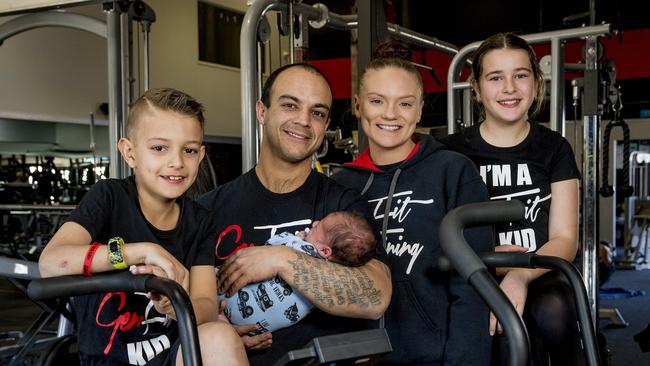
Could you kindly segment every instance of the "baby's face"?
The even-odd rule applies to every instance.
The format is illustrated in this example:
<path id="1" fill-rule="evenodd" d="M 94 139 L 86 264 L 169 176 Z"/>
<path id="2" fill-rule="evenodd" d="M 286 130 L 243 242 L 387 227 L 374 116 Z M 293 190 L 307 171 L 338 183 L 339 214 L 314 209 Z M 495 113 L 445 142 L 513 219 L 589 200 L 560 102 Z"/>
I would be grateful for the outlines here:
<path id="1" fill-rule="evenodd" d="M 324 237 L 322 221 L 317 220 L 312 223 L 311 228 L 301 232 L 297 234 L 302 237 L 306 241 L 313 244 L 317 241 L 322 240 Z"/>
<path id="2" fill-rule="evenodd" d="M 310 230 L 305 233 L 303 238 L 308 242 L 314 244 L 326 244 L 329 242 L 328 237 L 328 228 L 332 227 L 336 223 L 337 219 L 335 214 L 330 214 L 321 220 L 314 221 Z"/>
<path id="3" fill-rule="evenodd" d="M 329 215 L 322 220 L 313 222 L 310 230 L 301 232 L 297 234 L 316 248 L 320 256 L 324 258 L 329 258 L 332 254 L 332 249 L 329 242 L 328 235 L 329 235 L 328 230 L 335 224 L 336 219 L 332 217 L 334 215 Z"/>

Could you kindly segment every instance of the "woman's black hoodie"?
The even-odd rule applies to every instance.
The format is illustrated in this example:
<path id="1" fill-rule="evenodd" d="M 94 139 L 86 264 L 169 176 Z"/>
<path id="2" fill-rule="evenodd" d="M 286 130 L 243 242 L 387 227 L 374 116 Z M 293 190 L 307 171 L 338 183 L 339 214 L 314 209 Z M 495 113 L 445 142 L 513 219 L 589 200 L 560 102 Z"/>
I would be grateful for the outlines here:
<path id="1" fill-rule="evenodd" d="M 392 274 L 393 292 L 391 303 L 385 314 L 385 325 L 394 350 L 382 364 L 421 365 L 489 365 L 491 338 L 488 332 L 489 311 L 476 292 L 455 272 L 439 272 L 437 265 L 441 250 L 439 242 L 439 226 L 446 213 L 459 205 L 488 200 L 487 190 L 473 163 L 465 157 L 449 150 L 430 136 L 416 134 L 412 137 L 416 145 L 406 160 L 383 171 L 373 163 L 367 149 L 354 161 L 345 165 L 333 178 L 344 185 L 361 191 L 367 199 L 388 256 Z M 465 230 L 464 236 L 476 252 L 494 251 L 492 227 Z"/>

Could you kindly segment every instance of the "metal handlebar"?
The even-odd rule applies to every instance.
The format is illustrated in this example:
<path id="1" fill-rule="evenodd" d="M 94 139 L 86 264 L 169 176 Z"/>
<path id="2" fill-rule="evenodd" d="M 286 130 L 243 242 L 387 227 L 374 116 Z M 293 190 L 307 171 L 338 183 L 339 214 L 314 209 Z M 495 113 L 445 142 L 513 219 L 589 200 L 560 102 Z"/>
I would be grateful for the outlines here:
<path id="1" fill-rule="evenodd" d="M 75 275 L 37 279 L 33 280 L 29 285 L 27 291 L 29 297 L 34 300 L 39 300 L 84 295 L 114 291 L 129 292 L 146 292 L 153 291 L 165 295 L 170 299 L 177 317 L 184 364 L 189 365 L 201 366 L 202 362 L 195 317 L 189 296 L 179 284 L 173 281 L 151 275 L 133 275 L 127 271 L 102 273 L 87 277 L 79 275 Z"/>
<path id="2" fill-rule="evenodd" d="M 467 227 L 488 225 L 494 223 L 521 220 L 524 216 L 524 206 L 520 201 L 514 200 L 513 201 L 481 202 L 460 206 L 449 212 L 444 218 L 440 227 L 440 240 L 443 251 L 451 264 L 460 274 L 477 292 L 488 305 L 504 328 L 509 341 L 510 359 L 510 364 L 514 366 L 529 364 L 530 346 L 526 329 L 523 321 L 511 303 L 489 272 L 486 266 L 472 249 L 463 237 L 463 229 Z"/>
<path id="3" fill-rule="evenodd" d="M 480 253 L 479 256 L 484 263 L 489 267 L 543 268 L 559 270 L 567 279 L 574 293 L 576 310 L 581 332 L 586 359 L 588 365 L 600 365 L 595 332 L 595 328 L 590 313 L 589 304 L 586 291 L 582 277 L 576 268 L 569 262 L 559 257 L 538 255 L 533 253 L 520 253 L 492 252 L 490 253 Z"/>

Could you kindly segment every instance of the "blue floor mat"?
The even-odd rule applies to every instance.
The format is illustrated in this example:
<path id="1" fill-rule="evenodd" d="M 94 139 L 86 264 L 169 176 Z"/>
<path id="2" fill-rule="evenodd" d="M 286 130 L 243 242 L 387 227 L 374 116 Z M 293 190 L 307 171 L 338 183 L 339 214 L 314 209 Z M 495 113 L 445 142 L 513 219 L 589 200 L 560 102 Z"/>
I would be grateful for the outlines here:
<path id="1" fill-rule="evenodd" d="M 608 299 L 617 299 L 634 297 L 639 296 L 644 296 L 646 291 L 640 290 L 632 290 L 616 287 L 613 288 L 600 288 L 600 293 L 599 297 L 601 300 Z"/>

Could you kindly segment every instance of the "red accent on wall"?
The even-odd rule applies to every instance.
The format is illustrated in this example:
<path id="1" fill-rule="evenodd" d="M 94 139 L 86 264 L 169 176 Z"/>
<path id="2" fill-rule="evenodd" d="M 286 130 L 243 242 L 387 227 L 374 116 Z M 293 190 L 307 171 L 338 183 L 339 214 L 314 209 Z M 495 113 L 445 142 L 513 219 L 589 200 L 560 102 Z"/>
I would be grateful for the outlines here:
<path id="1" fill-rule="evenodd" d="M 605 50 L 604 59 L 613 59 L 617 67 L 617 79 L 622 80 L 644 78 L 650 78 L 650 29 L 626 30 L 619 35 L 600 38 Z M 350 58 L 336 58 L 338 59 L 316 60 L 310 62 L 324 73 L 330 81 L 335 99 L 351 99 L 351 63 Z M 426 65 L 431 66 L 443 85 L 438 85 L 428 69 L 419 69 L 425 84 L 425 92 L 429 93 L 436 92 L 447 92 L 447 72 L 453 56 L 438 51 L 426 50 Z M 578 40 L 571 40 L 566 42 L 565 51 L 565 62 L 570 63 L 581 63 L 581 54 L 584 41 Z M 536 53 L 539 58 L 550 53 L 550 44 L 534 45 Z M 414 62 L 423 63 L 423 51 L 414 51 Z M 469 69 L 465 68 L 462 79 L 466 79 L 469 74 Z M 569 74 L 566 79 L 574 79 L 578 74 Z"/>
<path id="2" fill-rule="evenodd" d="M 308 61 L 326 75 L 331 85 L 334 99 L 350 99 L 352 94 L 351 89 L 351 58 L 336 58 L 338 59 L 314 60 Z"/>

